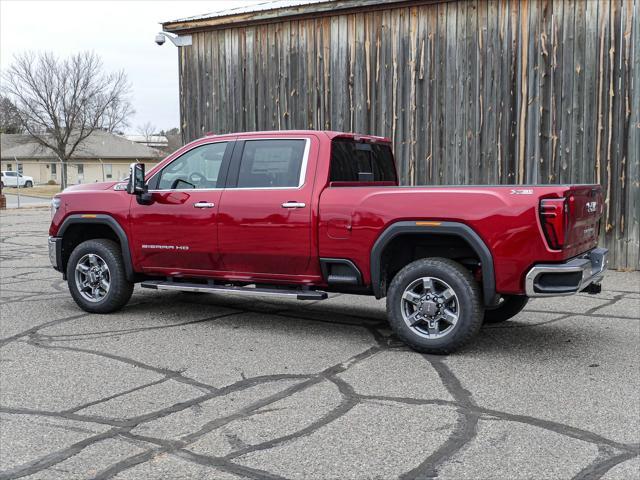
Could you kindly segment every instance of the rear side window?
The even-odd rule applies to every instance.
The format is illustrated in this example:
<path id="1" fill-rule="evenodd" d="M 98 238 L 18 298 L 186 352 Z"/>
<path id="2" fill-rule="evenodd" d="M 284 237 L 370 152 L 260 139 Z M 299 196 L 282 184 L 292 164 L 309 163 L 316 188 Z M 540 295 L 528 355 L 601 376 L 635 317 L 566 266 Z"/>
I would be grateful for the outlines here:
<path id="1" fill-rule="evenodd" d="M 386 145 L 356 142 L 348 139 L 336 139 L 332 141 L 330 176 L 330 182 L 397 182 L 393 157 L 390 146 Z"/>
<path id="2" fill-rule="evenodd" d="M 241 159 L 237 187 L 241 188 L 300 187 L 302 182 L 301 174 L 306 146 L 306 139 L 275 139 L 273 140 L 249 140 L 245 141 Z"/>

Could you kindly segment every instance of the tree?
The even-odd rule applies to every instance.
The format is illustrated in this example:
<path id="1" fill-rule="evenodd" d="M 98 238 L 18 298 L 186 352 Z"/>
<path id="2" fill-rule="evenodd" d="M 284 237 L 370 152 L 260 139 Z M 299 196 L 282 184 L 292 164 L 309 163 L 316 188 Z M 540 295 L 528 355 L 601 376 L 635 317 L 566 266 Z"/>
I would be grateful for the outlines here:
<path id="1" fill-rule="evenodd" d="M 172 128 L 165 131 L 161 131 L 161 134 L 167 138 L 167 147 L 163 150 L 168 154 L 172 153 L 184 145 L 182 141 L 182 137 L 178 128 Z"/>
<path id="2" fill-rule="evenodd" d="M 22 133 L 23 131 L 16 113 L 14 104 L 7 97 L 0 95 L 0 133 L 13 134 Z"/>
<path id="3" fill-rule="evenodd" d="M 127 120 L 133 112 L 129 99 L 130 87 L 126 75 L 123 71 L 108 73 L 104 71 L 102 61 L 95 53 L 87 52 L 79 53 L 63 59 L 49 52 L 39 53 L 32 52 L 15 56 L 13 62 L 7 70 L 2 72 L 2 94 L 8 97 L 15 107 L 15 113 L 21 127 L 40 147 L 51 149 L 63 164 L 61 185 L 64 189 L 67 183 L 66 164 L 82 146 L 84 141 L 96 130 L 112 131 L 127 124 Z"/>
<path id="4" fill-rule="evenodd" d="M 155 134 L 156 130 L 156 126 L 149 122 L 147 122 L 140 126 L 139 126 L 137 130 L 140 135 L 144 137 L 145 143 L 148 145 L 151 141 L 152 138 Z"/>

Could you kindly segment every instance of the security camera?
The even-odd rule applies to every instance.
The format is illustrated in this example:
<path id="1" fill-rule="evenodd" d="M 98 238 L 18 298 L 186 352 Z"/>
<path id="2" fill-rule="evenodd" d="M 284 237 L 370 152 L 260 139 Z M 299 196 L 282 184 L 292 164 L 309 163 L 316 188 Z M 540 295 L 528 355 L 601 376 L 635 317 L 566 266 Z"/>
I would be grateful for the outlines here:
<path id="1" fill-rule="evenodd" d="M 169 39 L 175 46 L 179 47 L 183 47 L 192 45 L 192 39 L 191 35 L 173 35 L 162 32 L 158 32 L 155 37 L 155 43 L 161 46 L 166 42 L 166 39 Z"/>

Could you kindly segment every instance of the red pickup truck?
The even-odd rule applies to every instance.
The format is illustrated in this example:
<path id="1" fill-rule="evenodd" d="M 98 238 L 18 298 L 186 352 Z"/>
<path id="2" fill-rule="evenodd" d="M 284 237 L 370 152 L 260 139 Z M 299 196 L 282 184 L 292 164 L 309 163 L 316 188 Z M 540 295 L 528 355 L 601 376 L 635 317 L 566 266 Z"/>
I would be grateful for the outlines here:
<path id="1" fill-rule="evenodd" d="M 126 305 L 135 284 L 154 289 L 293 297 L 302 300 L 323 300 L 330 291 L 386 297 L 389 322 L 397 336 L 419 352 L 450 353 L 477 334 L 483 322 L 502 322 L 520 312 L 530 297 L 568 295 L 583 291 L 598 293 L 607 262 L 607 250 L 596 246 L 603 207 L 601 187 L 594 185 L 400 187 L 389 138 L 324 131 L 279 131 L 207 136 L 184 146 L 145 174 L 144 164 L 132 164 L 128 181 L 71 186 L 52 200 L 49 252 L 53 267 L 63 273 L 76 304 L 88 312 L 109 313 Z"/>

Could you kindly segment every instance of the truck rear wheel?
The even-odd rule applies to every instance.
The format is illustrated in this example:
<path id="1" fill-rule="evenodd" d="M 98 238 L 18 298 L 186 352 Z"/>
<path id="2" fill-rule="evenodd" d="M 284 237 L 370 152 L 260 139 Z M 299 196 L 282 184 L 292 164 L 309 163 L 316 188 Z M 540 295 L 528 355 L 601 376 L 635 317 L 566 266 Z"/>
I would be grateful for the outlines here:
<path id="1" fill-rule="evenodd" d="M 479 332 L 483 318 L 483 309 L 479 287 L 468 270 L 456 262 L 443 258 L 429 258 L 415 261 L 406 266 L 396 274 L 389 287 L 387 298 L 387 310 L 390 324 L 396 335 L 411 348 L 422 353 L 447 354 L 459 349 Z"/>
<path id="2" fill-rule="evenodd" d="M 115 242 L 105 239 L 96 239 L 83 242 L 74 249 L 67 264 L 67 281 L 71 295 L 80 308 L 90 313 L 109 313 L 120 309 L 128 302 L 133 292 L 134 284 L 128 281 L 120 248 Z"/>
<path id="3" fill-rule="evenodd" d="M 511 296 L 504 296 L 499 304 L 494 308 L 486 308 L 484 316 L 484 323 L 488 323 L 490 324 L 503 322 L 517 315 L 528 303 L 528 297 L 524 296 L 515 295 Z"/>

